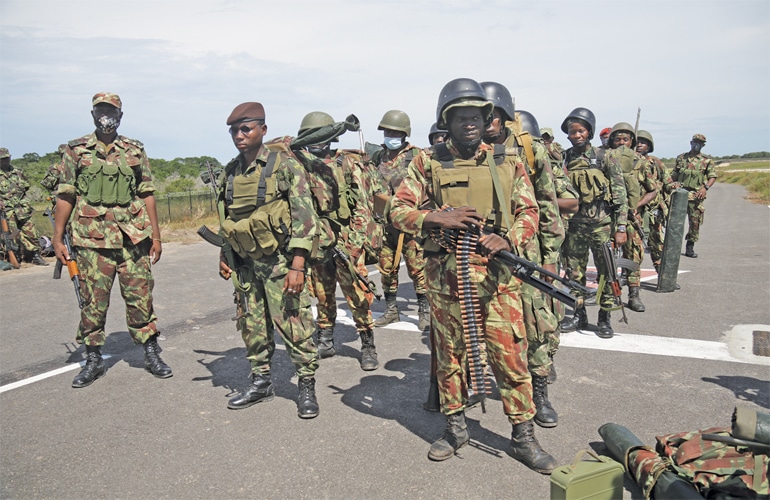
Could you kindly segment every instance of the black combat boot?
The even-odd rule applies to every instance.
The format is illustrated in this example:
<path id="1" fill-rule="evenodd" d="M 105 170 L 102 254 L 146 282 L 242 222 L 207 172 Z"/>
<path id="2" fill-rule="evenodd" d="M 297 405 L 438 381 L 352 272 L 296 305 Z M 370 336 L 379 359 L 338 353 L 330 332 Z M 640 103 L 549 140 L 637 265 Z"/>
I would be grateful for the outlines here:
<path id="1" fill-rule="evenodd" d="M 170 378 L 173 374 L 171 369 L 160 357 L 161 348 L 157 342 L 157 335 L 153 335 L 144 343 L 145 357 L 145 369 L 156 377 L 161 379 Z"/>
<path id="2" fill-rule="evenodd" d="M 536 438 L 534 434 L 534 427 L 532 419 L 519 424 L 513 425 L 510 447 L 508 451 L 511 456 L 528 467 L 542 474 L 550 474 L 557 465 L 555 458 L 543 450 Z"/>
<path id="3" fill-rule="evenodd" d="M 33 254 L 31 262 L 35 265 L 44 266 L 48 266 L 49 264 L 48 262 L 44 260 L 39 251 L 37 251 Z"/>
<path id="4" fill-rule="evenodd" d="M 614 337 L 614 332 L 611 326 L 611 316 L 610 311 L 600 309 L 598 316 L 598 320 L 597 324 L 598 330 L 596 331 L 596 335 L 601 338 L 608 339 Z"/>
<path id="5" fill-rule="evenodd" d="M 318 354 L 321 359 L 328 358 L 334 356 L 336 352 L 334 347 L 333 338 L 333 328 L 320 328 L 318 331 Z"/>
<path id="6" fill-rule="evenodd" d="M 363 371 L 371 371 L 377 369 L 379 365 L 377 357 L 376 349 L 373 338 L 373 333 L 370 329 L 365 331 L 360 332 L 362 346 L 361 347 L 361 356 L 360 365 Z"/>
<path id="7" fill-rule="evenodd" d="M 469 442 L 469 435 L 463 412 L 460 412 L 447 416 L 447 425 L 443 437 L 432 444 L 428 454 L 429 459 L 436 461 L 442 461 L 450 458 L 454 455 L 456 451 Z"/>
<path id="8" fill-rule="evenodd" d="M 692 241 L 687 241 L 686 246 L 685 256 L 688 257 L 693 258 L 697 258 L 698 254 L 694 252 L 694 242 Z"/>
<path id="9" fill-rule="evenodd" d="M 430 328 L 430 307 L 427 298 L 424 294 L 417 294 L 418 304 L 418 326 L 420 330 L 424 333 L 428 332 Z"/>
<path id="10" fill-rule="evenodd" d="M 440 402 L 437 377 L 431 375 L 429 385 L 429 392 L 427 400 L 423 405 L 423 408 L 428 411 L 435 412 L 440 411 Z"/>
<path id="11" fill-rule="evenodd" d="M 533 397 L 533 401 L 536 407 L 537 412 L 534 418 L 535 423 L 542 427 L 547 428 L 557 427 L 558 421 L 558 414 L 553 408 L 548 398 L 547 377 L 537 376 L 533 374 L 532 377 Z"/>
<path id="12" fill-rule="evenodd" d="M 639 295 L 640 290 L 639 286 L 629 286 L 628 305 L 629 309 L 635 312 L 645 312 L 646 309 L 644 305 L 641 301 Z"/>
<path id="13" fill-rule="evenodd" d="M 315 378 L 311 376 L 300 377 L 298 383 L 299 392 L 297 401 L 298 415 L 300 418 L 305 419 L 315 418 L 319 413 L 319 408 L 316 397 L 315 388 Z"/>
<path id="14" fill-rule="evenodd" d="M 374 322 L 374 327 L 381 327 L 396 322 L 400 321 L 400 316 L 397 305 L 397 296 L 394 294 L 385 293 L 386 307 L 385 313 Z"/>
<path id="15" fill-rule="evenodd" d="M 227 407 L 231 409 L 240 409 L 247 408 L 257 403 L 269 401 L 274 398 L 274 389 L 271 380 L 270 374 L 256 374 L 252 373 L 252 383 L 239 395 L 229 400 Z"/>
<path id="16" fill-rule="evenodd" d="M 99 346 L 86 346 L 86 363 L 77 376 L 72 380 L 72 388 L 81 388 L 89 386 L 97 379 L 104 375 L 107 371 L 101 354 L 101 350 Z"/>
<path id="17" fill-rule="evenodd" d="M 565 318 L 560 324 L 560 330 L 563 332 L 570 332 L 585 329 L 588 325 L 587 315 L 586 311 L 584 307 L 580 307 L 575 310 L 573 317 L 569 318 Z"/>

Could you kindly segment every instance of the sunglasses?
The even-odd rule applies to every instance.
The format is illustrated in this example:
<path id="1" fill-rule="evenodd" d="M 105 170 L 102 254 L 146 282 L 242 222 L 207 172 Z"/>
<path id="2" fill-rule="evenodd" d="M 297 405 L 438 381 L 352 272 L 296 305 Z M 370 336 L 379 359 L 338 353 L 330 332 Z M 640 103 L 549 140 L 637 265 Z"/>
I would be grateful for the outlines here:
<path id="1" fill-rule="evenodd" d="M 249 135 L 256 127 L 250 127 L 244 124 L 237 127 L 231 126 L 229 130 L 230 135 L 234 136 L 238 134 L 239 132 L 245 135 Z M 260 125 L 264 125 L 264 122 L 260 120 L 250 120 L 255 121 Z"/>

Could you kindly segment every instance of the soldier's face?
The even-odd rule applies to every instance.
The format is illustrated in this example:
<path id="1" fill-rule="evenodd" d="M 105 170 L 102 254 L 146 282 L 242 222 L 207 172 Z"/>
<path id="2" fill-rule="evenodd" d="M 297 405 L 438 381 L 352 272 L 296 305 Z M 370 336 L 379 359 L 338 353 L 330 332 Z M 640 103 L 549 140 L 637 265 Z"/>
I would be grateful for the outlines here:
<path id="1" fill-rule="evenodd" d="M 461 143 L 471 143 L 480 141 L 484 127 L 484 121 L 481 108 L 473 107 L 458 107 L 450 110 L 448 120 L 448 130 L 451 137 Z"/>
<path id="2" fill-rule="evenodd" d="M 617 148 L 621 146 L 625 146 L 631 148 L 632 146 L 632 140 L 630 134 L 620 133 L 616 133 L 612 138 L 612 147 Z"/>
<path id="3" fill-rule="evenodd" d="M 705 143 L 703 143 L 699 141 L 692 141 L 690 142 L 691 146 L 691 151 L 696 153 L 700 152 L 704 144 Z"/>
<path id="4" fill-rule="evenodd" d="M 589 129 L 585 127 L 582 123 L 578 122 L 571 122 L 568 127 L 568 138 L 574 147 L 581 147 L 587 144 L 590 133 Z"/>
<path id="5" fill-rule="evenodd" d="M 640 139 L 636 147 L 636 151 L 642 155 L 646 156 L 649 152 L 650 148 L 650 145 L 648 141 L 644 139 Z"/>
<path id="6" fill-rule="evenodd" d="M 1 168 L 6 171 L 10 171 L 11 169 L 11 157 L 8 157 L 0 159 L 0 168 Z"/>
<path id="7" fill-rule="evenodd" d="M 267 130 L 267 125 L 257 121 L 251 121 L 247 122 L 241 122 L 234 124 L 230 127 L 230 133 L 234 144 L 240 153 L 246 154 L 251 153 L 256 153 L 260 148 L 262 144 L 263 138 Z"/>
<path id="8" fill-rule="evenodd" d="M 547 134 L 543 134 L 541 137 L 543 141 L 546 145 L 550 145 L 554 140 L 555 139 L 551 136 Z"/>
<path id="9" fill-rule="evenodd" d="M 493 112 L 493 118 L 490 123 L 486 128 L 484 134 L 484 139 L 494 139 L 498 138 L 501 134 L 504 123 L 504 119 L 502 114 L 497 108 Z"/>

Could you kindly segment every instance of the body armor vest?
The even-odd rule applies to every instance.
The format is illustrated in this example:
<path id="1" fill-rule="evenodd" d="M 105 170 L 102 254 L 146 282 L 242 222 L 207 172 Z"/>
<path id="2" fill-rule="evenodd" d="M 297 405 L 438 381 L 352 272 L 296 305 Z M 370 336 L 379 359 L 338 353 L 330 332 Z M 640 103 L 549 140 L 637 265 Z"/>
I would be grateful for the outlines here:
<path id="1" fill-rule="evenodd" d="M 579 199 L 581 204 L 591 204 L 597 201 L 611 201 L 610 182 L 603 169 L 603 157 L 598 158 L 593 156 L 590 160 L 583 157 L 579 157 L 566 164 L 568 175 L 573 186 L 579 194 Z"/>
<path id="2" fill-rule="evenodd" d="M 76 183 L 78 194 L 91 206 L 128 206 L 134 198 L 136 190 L 136 181 L 133 169 L 128 165 L 124 150 L 119 150 L 119 156 L 117 164 L 103 160 L 95 154 L 91 155 L 92 164 L 84 168 L 78 176 Z"/>

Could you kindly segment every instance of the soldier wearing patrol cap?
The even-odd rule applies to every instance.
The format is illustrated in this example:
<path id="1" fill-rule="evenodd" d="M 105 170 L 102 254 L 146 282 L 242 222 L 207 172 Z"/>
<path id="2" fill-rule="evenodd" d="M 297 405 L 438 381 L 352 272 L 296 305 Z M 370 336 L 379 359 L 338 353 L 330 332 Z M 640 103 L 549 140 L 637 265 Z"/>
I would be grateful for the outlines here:
<path id="1" fill-rule="evenodd" d="M 688 198 L 688 214 L 689 228 L 686 237 L 686 249 L 685 256 L 697 259 L 698 255 L 694 250 L 694 244 L 699 240 L 699 230 L 704 220 L 705 208 L 704 204 L 708 191 L 716 181 L 717 175 L 714 163 L 711 157 L 700 152 L 706 143 L 706 136 L 697 133 L 692 136 L 690 143 L 691 147 L 690 151 L 677 156 L 674 168 L 671 174 L 677 188 L 683 188 L 689 191 Z"/>
<path id="2" fill-rule="evenodd" d="M 85 366 L 72 382 L 74 388 L 87 387 L 107 371 L 100 351 L 107 337 L 104 330 L 113 282 L 117 276 L 126 307 L 128 331 L 135 344 L 143 344 L 145 353 L 145 369 L 158 378 L 172 377 L 172 370 L 160 357 L 161 350 L 157 341 L 159 333 L 152 295 L 154 284 L 151 268 L 161 257 L 161 236 L 154 195 L 155 188 L 148 159 L 141 142 L 116 134 L 123 114 L 121 98 L 116 94 L 101 92 L 93 96 L 91 112 L 96 129 L 93 133 L 71 141 L 63 148 L 57 201 L 53 244 L 57 258 L 64 264 L 75 257 L 81 276 L 81 293 L 84 303 L 76 339 L 78 344 L 85 344 L 87 356 Z M 70 215 L 71 242 L 77 256 L 70 255 L 62 239 Z"/>
<path id="3" fill-rule="evenodd" d="M 31 262 L 36 265 L 47 266 L 48 264 L 41 256 L 40 236 L 31 218 L 34 211 L 27 196 L 27 191 L 31 187 L 23 170 L 12 167 L 10 151 L 6 148 L 0 148 L 0 206 L 4 211 L 11 230 L 18 229 L 22 247 L 31 258 Z"/>
<path id="4" fill-rule="evenodd" d="M 560 144 L 554 140 L 554 136 L 553 129 L 549 127 L 540 128 L 540 135 L 543 142 L 550 156 L 557 158 L 561 160 L 564 150 Z"/>

